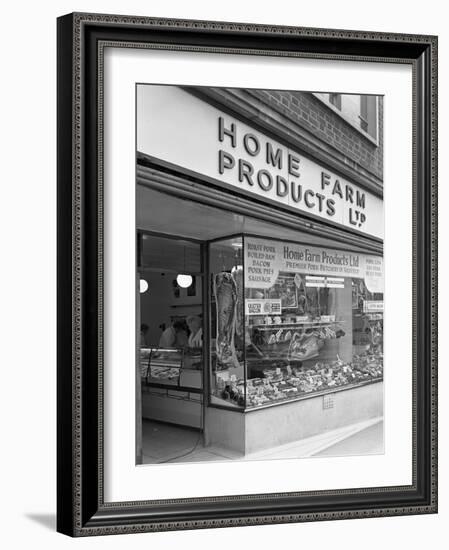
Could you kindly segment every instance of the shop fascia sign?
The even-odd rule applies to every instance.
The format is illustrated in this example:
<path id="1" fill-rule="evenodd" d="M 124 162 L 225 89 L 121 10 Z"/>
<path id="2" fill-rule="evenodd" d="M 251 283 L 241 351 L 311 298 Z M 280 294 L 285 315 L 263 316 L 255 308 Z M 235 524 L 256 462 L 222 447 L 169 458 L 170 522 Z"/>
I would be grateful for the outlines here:
<path id="1" fill-rule="evenodd" d="M 300 274 L 304 277 L 303 281 L 305 286 L 310 286 L 334 288 L 344 288 L 344 277 L 363 279 L 369 291 L 373 293 L 384 293 L 383 257 L 311 246 L 294 243 L 249 237 L 244 237 L 245 287 L 250 288 L 268 289 L 274 286 L 278 277 L 281 272 Z M 295 286 L 300 286 L 303 280 L 295 277 Z"/>
<path id="2" fill-rule="evenodd" d="M 286 202 L 290 206 L 296 206 L 302 210 L 307 210 L 318 216 L 338 219 L 337 209 L 347 210 L 346 225 L 360 230 L 364 226 L 367 219 L 366 206 L 366 192 L 348 183 L 281 145 L 265 139 L 259 133 L 254 131 L 243 133 L 237 122 L 230 122 L 229 117 L 218 116 L 218 140 L 222 148 L 218 148 L 218 170 L 220 175 L 224 175 L 227 171 L 232 171 L 236 180 L 259 195 L 268 194 L 279 202 Z M 308 185 L 312 178 L 303 183 L 302 175 L 308 171 L 318 183 L 319 190 L 316 185 Z M 240 138 L 245 157 L 237 157 L 233 154 Z M 345 202 L 346 208 L 341 205 Z"/>
<path id="3" fill-rule="evenodd" d="M 138 118 L 137 145 L 139 151 L 213 180 L 214 183 L 294 210 L 312 215 L 378 238 L 383 238 L 383 202 L 381 198 L 350 182 L 296 151 L 177 87 L 138 86 Z"/>

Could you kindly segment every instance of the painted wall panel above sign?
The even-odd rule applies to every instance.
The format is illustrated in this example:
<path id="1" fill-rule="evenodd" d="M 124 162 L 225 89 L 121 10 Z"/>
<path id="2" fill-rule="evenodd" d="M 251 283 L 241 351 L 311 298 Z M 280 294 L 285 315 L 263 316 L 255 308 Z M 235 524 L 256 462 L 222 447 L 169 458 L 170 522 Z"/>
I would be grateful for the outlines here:
<path id="1" fill-rule="evenodd" d="M 216 184 L 288 207 L 299 212 L 310 214 L 371 236 L 383 239 L 384 228 L 382 199 L 341 177 L 315 162 L 248 125 L 181 89 L 173 86 L 139 85 L 137 89 L 137 111 L 139 115 L 137 122 L 137 151 L 214 180 Z"/>

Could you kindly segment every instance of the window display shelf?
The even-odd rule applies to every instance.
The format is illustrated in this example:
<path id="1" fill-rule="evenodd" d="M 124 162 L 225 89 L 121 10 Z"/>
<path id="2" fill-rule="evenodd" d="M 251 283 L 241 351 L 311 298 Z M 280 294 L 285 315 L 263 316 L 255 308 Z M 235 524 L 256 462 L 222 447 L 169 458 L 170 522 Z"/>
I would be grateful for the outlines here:
<path id="1" fill-rule="evenodd" d="M 246 393 L 243 379 L 236 379 L 232 381 L 226 378 L 218 384 L 217 393 L 211 403 L 217 404 L 221 398 L 226 404 L 241 407 L 245 405 L 246 410 L 269 406 L 353 388 L 383 380 L 383 353 L 366 353 L 354 357 L 353 361 L 349 362 L 338 360 L 328 363 L 317 362 L 313 365 L 295 367 L 294 360 L 288 366 L 277 367 L 261 365 L 261 372 L 259 377 L 251 378 L 246 381 Z"/>
<path id="2" fill-rule="evenodd" d="M 269 400 L 259 404 L 251 404 L 247 402 L 245 412 L 259 411 L 259 410 L 289 403 L 306 400 L 311 398 L 323 396 L 356 389 L 360 387 L 383 382 L 382 376 L 376 378 L 372 378 L 344 385 L 336 386 L 319 390 L 315 390 L 307 393 L 303 393 L 299 392 L 295 395 L 291 394 L 275 399 Z"/>
<path id="3" fill-rule="evenodd" d="M 302 322 L 287 323 L 257 324 L 249 324 L 247 328 L 256 328 L 260 330 L 275 330 L 293 328 L 297 327 L 312 326 L 319 326 L 319 327 L 340 325 L 345 323 L 345 321 L 308 321 Z"/>

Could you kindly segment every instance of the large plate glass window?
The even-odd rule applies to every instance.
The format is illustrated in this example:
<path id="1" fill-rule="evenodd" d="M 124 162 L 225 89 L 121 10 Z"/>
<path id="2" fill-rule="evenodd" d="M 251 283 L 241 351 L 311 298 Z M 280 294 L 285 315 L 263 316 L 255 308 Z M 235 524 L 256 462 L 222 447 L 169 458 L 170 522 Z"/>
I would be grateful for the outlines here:
<path id="1" fill-rule="evenodd" d="M 334 250 L 286 242 L 249 237 L 244 237 L 245 292 L 245 321 L 250 340 L 246 348 L 246 368 L 247 374 L 246 401 L 247 409 L 272 404 L 310 395 L 343 389 L 350 386 L 380 381 L 383 376 L 383 279 L 382 258 L 341 250 Z"/>

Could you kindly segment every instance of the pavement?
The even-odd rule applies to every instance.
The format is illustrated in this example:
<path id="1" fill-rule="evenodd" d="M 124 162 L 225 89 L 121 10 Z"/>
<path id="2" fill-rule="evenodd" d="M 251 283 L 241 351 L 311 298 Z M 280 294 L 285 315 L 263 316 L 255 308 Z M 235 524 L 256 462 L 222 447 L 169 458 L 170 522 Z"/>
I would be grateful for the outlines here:
<path id="1" fill-rule="evenodd" d="M 241 453 L 215 446 L 204 446 L 201 432 L 195 429 L 176 426 L 148 420 L 143 420 L 143 464 L 216 461 L 241 460 L 268 460 L 294 458 L 359 455 L 380 454 L 384 452 L 383 418 L 376 418 L 370 420 L 321 434 L 284 445 L 252 453 L 245 456 Z"/>
<path id="2" fill-rule="evenodd" d="M 380 421 L 360 431 L 355 434 L 344 439 L 332 445 L 313 455 L 314 456 L 346 456 L 354 454 L 354 449 L 356 449 L 358 455 L 378 454 L 382 454 L 384 451 L 383 445 L 384 437 L 383 431 L 384 427 L 384 422 Z"/>

